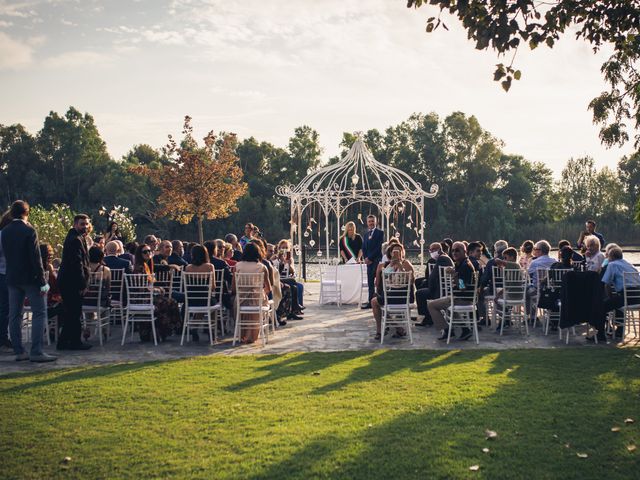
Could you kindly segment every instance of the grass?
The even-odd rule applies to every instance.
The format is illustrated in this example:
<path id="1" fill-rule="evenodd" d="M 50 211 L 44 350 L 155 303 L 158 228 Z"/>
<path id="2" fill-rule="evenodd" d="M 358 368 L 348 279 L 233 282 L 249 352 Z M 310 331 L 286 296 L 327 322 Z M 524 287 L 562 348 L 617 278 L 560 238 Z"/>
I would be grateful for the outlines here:
<path id="1" fill-rule="evenodd" d="M 632 349 L 570 348 L 558 350 L 462 351 L 391 351 L 293 354 L 281 356 L 207 357 L 159 363 L 129 364 L 13 375 L 0 377 L 0 477 L 14 479 L 55 478 L 248 478 L 346 478 L 350 479 L 433 478 L 562 478 L 566 479 L 637 478 L 640 465 L 640 451 L 629 452 L 626 446 L 640 442 L 640 360 Z M 498 432 L 496 440 L 485 440 L 486 428 Z M 468 470 L 473 464 L 481 467 L 476 473 Z M 621 432 L 611 432 L 613 426 L 621 426 Z M 630 416 L 636 423 L 623 423 Z"/>

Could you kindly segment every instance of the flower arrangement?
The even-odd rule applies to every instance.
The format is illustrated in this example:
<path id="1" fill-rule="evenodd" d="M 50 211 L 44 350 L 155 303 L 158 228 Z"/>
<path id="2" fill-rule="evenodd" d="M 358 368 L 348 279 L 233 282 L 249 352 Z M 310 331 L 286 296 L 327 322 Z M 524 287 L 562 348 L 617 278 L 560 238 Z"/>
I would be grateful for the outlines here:
<path id="1" fill-rule="evenodd" d="M 60 257 L 62 253 L 62 247 L 66 236 L 68 232 L 73 226 L 73 219 L 76 214 L 67 204 L 54 204 L 48 209 L 38 205 L 30 207 L 29 221 L 37 231 L 40 242 L 48 243 L 52 246 L 56 257 Z"/>

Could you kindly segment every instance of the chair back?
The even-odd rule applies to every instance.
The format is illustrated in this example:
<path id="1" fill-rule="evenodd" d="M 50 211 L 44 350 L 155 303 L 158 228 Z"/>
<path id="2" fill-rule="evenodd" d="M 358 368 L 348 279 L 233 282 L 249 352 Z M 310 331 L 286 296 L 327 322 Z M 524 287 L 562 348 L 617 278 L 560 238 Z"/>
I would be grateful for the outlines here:
<path id="1" fill-rule="evenodd" d="M 364 286 L 368 286 L 368 278 L 367 265 L 363 262 L 361 265 L 360 263 L 361 281 L 361 285 Z"/>
<path id="2" fill-rule="evenodd" d="M 177 291 L 179 292 L 183 290 L 182 277 L 183 269 L 181 269 L 176 271 L 174 270 L 173 272 L 172 291 Z"/>
<path id="3" fill-rule="evenodd" d="M 428 273 L 428 275 L 432 275 L 431 274 L 436 265 L 436 263 L 427 263 Z"/>
<path id="4" fill-rule="evenodd" d="M 215 269 L 214 272 L 215 284 L 213 288 L 213 296 L 217 299 L 219 304 L 222 305 L 222 298 L 224 291 L 224 277 L 225 269 Z"/>
<path id="5" fill-rule="evenodd" d="M 566 273 L 574 269 L 550 269 L 548 273 L 548 287 L 555 289 L 561 288 L 563 278 Z"/>
<path id="6" fill-rule="evenodd" d="M 503 276 L 504 269 L 505 268 L 493 265 L 492 268 L 492 277 L 493 291 L 492 293 L 495 298 L 497 290 L 504 288 L 503 287 L 504 274 Z"/>
<path id="7" fill-rule="evenodd" d="M 163 295 L 169 297 L 171 293 L 173 285 L 173 280 L 174 270 L 170 269 L 165 271 L 158 271 L 154 273 L 155 277 L 154 287 L 161 287 L 163 290 Z"/>
<path id="8" fill-rule="evenodd" d="M 153 291 L 154 283 L 149 275 L 145 274 L 124 274 L 128 303 L 128 307 L 134 306 L 138 307 L 145 306 L 153 309 Z"/>
<path id="9" fill-rule="evenodd" d="M 526 271 L 518 269 L 504 269 L 503 276 L 504 274 L 503 283 L 503 299 L 513 301 L 515 300 L 525 302 L 526 298 L 526 294 L 529 277 Z"/>
<path id="10" fill-rule="evenodd" d="M 256 307 L 262 307 L 264 303 L 264 292 L 263 288 L 264 284 L 264 273 L 237 273 L 234 275 L 236 298 L 236 305 L 238 308 L 244 305 L 248 305 Z"/>
<path id="11" fill-rule="evenodd" d="M 117 301 L 121 301 L 123 296 L 124 282 L 124 269 L 111 269 L 111 293 L 112 299 Z"/>
<path id="12" fill-rule="evenodd" d="M 398 271 L 394 272 L 387 272 L 383 271 L 382 273 L 384 300 L 386 305 L 395 304 L 393 305 L 403 304 L 410 305 L 411 272 Z"/>
<path id="13" fill-rule="evenodd" d="M 211 307 L 212 301 L 214 272 L 184 272 L 181 276 L 184 288 L 185 300 L 185 305 L 187 309 L 191 306 L 204 307 L 202 306 Z"/>
<path id="14" fill-rule="evenodd" d="M 625 307 L 636 307 L 640 308 L 640 272 L 624 272 L 623 277 L 624 297 Z"/>
<path id="15" fill-rule="evenodd" d="M 452 275 L 447 273 L 446 270 L 454 267 L 443 266 L 439 266 L 439 280 L 440 298 L 446 297 L 452 295 Z"/>
<path id="16" fill-rule="evenodd" d="M 450 276 L 451 300 L 453 305 L 455 300 L 463 300 L 467 302 L 471 302 L 473 305 L 477 304 L 478 294 L 478 285 L 479 273 L 477 271 L 473 273 L 471 285 L 465 285 L 464 289 L 459 289 L 454 288 L 455 286 L 453 275 Z"/>
<path id="17" fill-rule="evenodd" d="M 549 269 L 543 268 L 537 268 L 536 271 L 536 283 L 534 286 L 536 287 L 536 291 L 539 293 L 542 288 L 546 285 L 547 285 L 549 276 Z"/>
<path id="18" fill-rule="evenodd" d="M 338 265 L 326 264 L 321 264 L 321 282 L 324 281 L 337 282 Z"/>
<path id="19" fill-rule="evenodd" d="M 103 293 L 103 272 L 90 272 L 90 275 L 86 291 L 83 297 L 83 304 L 86 305 L 96 306 L 100 306 Z"/>

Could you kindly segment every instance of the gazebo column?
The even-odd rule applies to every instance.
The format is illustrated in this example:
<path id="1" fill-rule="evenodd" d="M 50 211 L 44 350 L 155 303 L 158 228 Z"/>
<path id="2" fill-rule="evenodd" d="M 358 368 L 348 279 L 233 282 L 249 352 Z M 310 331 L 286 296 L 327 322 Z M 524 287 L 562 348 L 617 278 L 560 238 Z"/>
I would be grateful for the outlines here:
<path id="1" fill-rule="evenodd" d="M 297 207 L 297 224 L 298 244 L 299 254 L 301 257 L 303 253 L 302 244 L 302 239 L 301 216 L 301 207 L 299 199 L 296 203 Z M 301 265 L 302 261 L 302 258 L 299 259 Z"/>
<path id="2" fill-rule="evenodd" d="M 330 256 L 330 250 L 329 241 L 330 237 L 329 232 L 329 216 L 330 210 L 328 202 L 328 199 L 325 199 L 325 231 L 326 253 L 326 258 L 327 264 L 329 264 Z"/>
<path id="3" fill-rule="evenodd" d="M 420 254 L 420 261 L 421 271 L 424 264 L 424 242 L 425 244 L 424 237 L 425 222 L 424 209 L 424 198 L 422 198 L 420 204 L 420 219 L 419 230 L 420 236 L 419 234 Z"/>
<path id="4" fill-rule="evenodd" d="M 340 247 L 341 227 L 341 222 L 340 218 L 341 214 L 340 197 L 338 197 L 336 205 L 336 241 L 337 255 L 338 261 L 340 258 Z"/>

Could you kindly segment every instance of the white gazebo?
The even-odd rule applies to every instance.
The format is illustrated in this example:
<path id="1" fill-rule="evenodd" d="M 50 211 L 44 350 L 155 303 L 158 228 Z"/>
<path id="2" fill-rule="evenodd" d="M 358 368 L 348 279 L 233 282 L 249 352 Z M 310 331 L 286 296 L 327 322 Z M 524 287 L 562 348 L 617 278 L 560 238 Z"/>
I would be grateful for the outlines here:
<path id="1" fill-rule="evenodd" d="M 405 172 L 377 161 L 366 146 L 361 132 L 356 132 L 356 140 L 350 150 L 338 163 L 324 167 L 308 175 L 297 185 L 281 185 L 276 188 L 277 194 L 290 199 L 290 234 L 292 243 L 297 254 L 301 251 L 303 239 L 313 233 L 314 223 L 318 229 L 318 256 L 322 256 L 320 241 L 322 234 L 321 226 L 324 222 L 324 236 L 327 262 L 330 256 L 330 248 L 334 243 L 330 230 L 331 220 L 335 220 L 335 244 L 337 248 L 347 219 L 343 217 L 353 205 L 360 204 L 369 204 L 375 206 L 381 220 L 381 228 L 385 231 L 387 239 L 393 235 L 401 238 L 400 229 L 407 227 L 415 233 L 413 244 L 420 247 L 420 263 L 423 264 L 425 219 L 424 214 L 424 198 L 434 198 L 438 191 L 436 183 L 431 185 L 429 192 L 424 191 L 420 183 L 415 181 Z M 304 231 L 302 220 L 306 210 L 309 218 L 308 225 Z M 316 209 L 319 218 L 317 220 L 307 212 L 312 208 Z M 308 241 L 311 247 L 316 246 L 313 238 Z M 398 221 L 398 213 L 403 215 L 402 221 Z M 406 215 L 409 209 L 416 213 Z M 395 214 L 396 222 L 391 221 Z M 358 219 L 363 223 L 360 213 Z"/>

